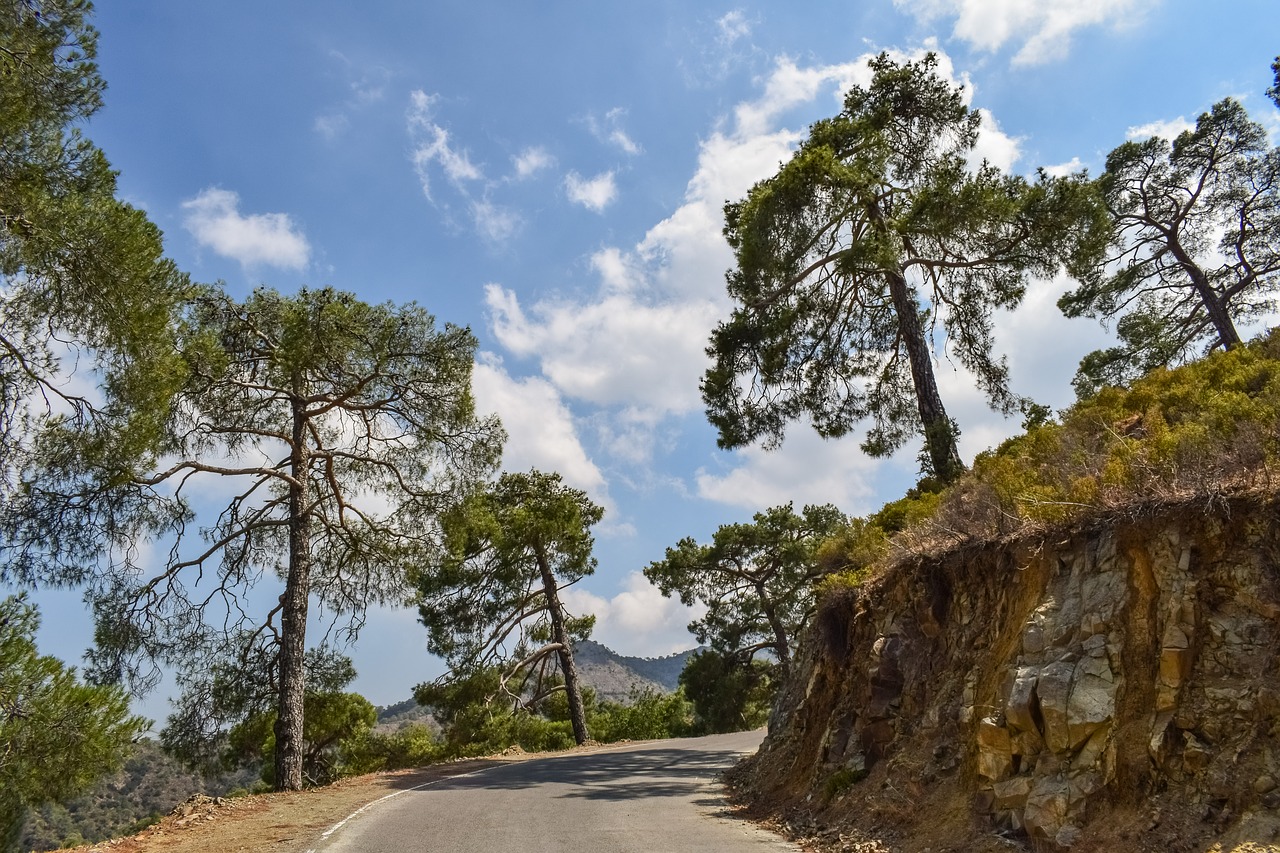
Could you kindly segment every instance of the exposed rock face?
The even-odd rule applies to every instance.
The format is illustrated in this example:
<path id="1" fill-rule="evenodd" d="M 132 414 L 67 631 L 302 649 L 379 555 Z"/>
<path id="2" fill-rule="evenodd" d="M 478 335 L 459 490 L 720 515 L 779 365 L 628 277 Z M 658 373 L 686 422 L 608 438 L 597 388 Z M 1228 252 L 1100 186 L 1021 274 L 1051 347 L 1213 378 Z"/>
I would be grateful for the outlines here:
<path id="1" fill-rule="evenodd" d="M 895 568 L 865 590 L 827 603 L 806 641 L 796 677 L 781 699 L 764 748 L 752 769 L 758 791 L 774 800 L 800 802 L 839 769 L 867 768 L 902 755 L 921 785 L 956 783 L 970 798 L 974 821 L 1030 835 L 1039 849 L 1069 848 L 1087 838 L 1096 818 L 1121 804 L 1140 806 L 1149 795 L 1175 790 L 1189 808 L 1224 821 L 1280 804 L 1280 517 L 1274 502 L 1240 501 L 1166 509 L 1135 520 L 1102 523 L 1045 538 L 971 547 Z M 905 755 L 926 756 L 913 764 Z"/>

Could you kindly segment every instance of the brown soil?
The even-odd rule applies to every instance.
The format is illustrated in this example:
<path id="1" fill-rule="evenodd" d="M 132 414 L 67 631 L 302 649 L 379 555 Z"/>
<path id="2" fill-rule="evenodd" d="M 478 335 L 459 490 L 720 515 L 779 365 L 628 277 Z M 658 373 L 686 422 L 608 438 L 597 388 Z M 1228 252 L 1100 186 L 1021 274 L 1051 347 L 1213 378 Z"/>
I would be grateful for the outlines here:
<path id="1" fill-rule="evenodd" d="M 866 778 L 826 800 L 817 792 L 803 807 L 768 796 L 755 788 L 752 770 L 762 756 L 749 757 L 729 772 L 727 780 L 731 800 L 738 815 L 766 826 L 813 853 L 1039 853 L 1050 848 L 991 825 L 988 816 L 974 814 L 971 791 L 954 776 L 921 782 L 922 759 L 913 763 L 909 748 L 892 760 L 877 766 Z M 1192 806 L 1182 791 L 1170 790 L 1143 799 L 1141 807 L 1125 804 L 1103 805 L 1070 851 L 1077 853 L 1280 853 L 1280 809 L 1261 808 L 1238 815 L 1225 806 Z"/>

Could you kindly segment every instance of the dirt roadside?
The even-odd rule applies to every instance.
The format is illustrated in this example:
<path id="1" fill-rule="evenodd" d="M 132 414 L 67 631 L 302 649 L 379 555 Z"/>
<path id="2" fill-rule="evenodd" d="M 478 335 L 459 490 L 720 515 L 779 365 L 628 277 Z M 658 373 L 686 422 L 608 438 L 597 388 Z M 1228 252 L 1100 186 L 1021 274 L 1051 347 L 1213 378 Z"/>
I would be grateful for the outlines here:
<path id="1" fill-rule="evenodd" d="M 176 807 L 171 814 L 136 835 L 76 848 L 77 853 L 206 853 L 213 850 L 223 853 L 303 853 L 317 844 L 322 833 L 357 810 L 384 797 L 442 779 L 537 756 L 519 752 L 345 779 L 329 786 L 297 792 L 261 794 L 234 798 L 211 798 L 197 795 Z"/>

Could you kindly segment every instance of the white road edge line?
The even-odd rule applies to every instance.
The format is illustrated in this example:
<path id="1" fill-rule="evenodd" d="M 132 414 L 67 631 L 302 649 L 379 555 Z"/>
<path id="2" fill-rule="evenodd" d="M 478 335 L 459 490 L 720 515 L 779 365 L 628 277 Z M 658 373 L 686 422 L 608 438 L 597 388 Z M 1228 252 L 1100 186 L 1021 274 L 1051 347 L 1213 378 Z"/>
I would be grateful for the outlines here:
<path id="1" fill-rule="evenodd" d="M 386 795 L 361 807 L 322 833 L 320 837 L 320 843 L 324 842 L 347 823 L 367 810 L 387 800 L 397 797 L 402 794 L 423 789 L 442 782 L 466 778 L 486 772 L 507 765 L 503 763 L 480 768 L 467 773 L 444 777 Z M 621 751 L 650 741 L 638 741 L 610 748 L 596 750 L 597 753 L 604 752 Z M 317 848 L 308 848 L 307 853 L 318 853 Z M 552 755 L 543 758 L 564 757 Z M 565 755 L 582 754 L 580 753 L 565 753 Z"/>

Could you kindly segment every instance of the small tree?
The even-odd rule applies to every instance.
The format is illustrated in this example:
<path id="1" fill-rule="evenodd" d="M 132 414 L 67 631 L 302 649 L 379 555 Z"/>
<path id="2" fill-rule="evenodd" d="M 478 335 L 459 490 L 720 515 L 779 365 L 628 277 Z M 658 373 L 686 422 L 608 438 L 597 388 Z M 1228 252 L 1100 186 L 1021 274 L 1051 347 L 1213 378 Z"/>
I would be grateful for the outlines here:
<path id="1" fill-rule="evenodd" d="M 728 449 L 764 439 L 767 447 L 779 444 L 789 423 L 806 416 L 822 437 L 841 437 L 866 418 L 873 422 L 862 449 L 876 457 L 894 452 L 913 435 L 923 436 L 925 468 L 947 483 L 964 470 L 956 446 L 957 430 L 942 402 L 933 368 L 934 332 L 940 322 L 948 348 L 973 375 L 994 409 L 1008 414 L 1022 402 L 1009 389 L 1006 361 L 993 355 L 993 312 L 1018 305 L 1031 276 L 1054 276 L 1065 261 L 1073 270 L 1097 253 L 1105 236 L 1105 218 L 1083 178 L 1050 179 L 1042 173 L 1033 185 L 984 161 L 975 167 L 968 162 L 977 142 L 981 115 L 965 106 L 962 91 L 936 74 L 937 57 L 897 65 L 884 53 L 871 61 L 871 86 L 851 88 L 840 115 L 815 123 L 797 152 L 776 175 L 755 185 L 744 200 L 726 205 L 725 233 L 737 263 L 727 276 L 728 291 L 738 307 L 713 333 L 707 352 L 714 362 L 701 383 L 709 420 L 719 431 L 719 445 Z"/>
<path id="2" fill-rule="evenodd" d="M 127 695 L 118 687 L 84 685 L 73 671 L 54 658 L 39 655 L 33 639 L 38 626 L 38 610 L 19 596 L 0 600 L 0 850 L 16 850 L 26 809 L 53 800 L 65 800 L 84 791 L 100 776 L 121 766 L 132 747 L 132 741 L 150 724 L 146 720 L 130 715 Z"/>
<path id="3" fill-rule="evenodd" d="M 343 775 L 348 757 L 372 730 L 377 720 L 377 714 L 372 704 L 360 694 L 343 692 L 310 692 L 305 696 L 303 767 L 304 778 L 311 786 L 328 784 Z M 260 763 L 264 782 L 274 784 L 275 723 L 277 713 L 269 711 L 248 718 L 231 729 L 228 735 L 228 751 L 226 757 L 230 764 Z"/>
<path id="4" fill-rule="evenodd" d="M 435 329 L 433 318 L 417 306 L 369 305 L 333 289 L 303 290 L 293 298 L 262 288 L 241 303 L 213 290 L 196 302 L 183 337 L 187 379 L 170 414 L 163 457 L 150 467 L 102 463 L 84 474 L 83 458 L 68 458 L 57 440 L 44 444 L 37 478 L 25 485 L 26 500 L 15 513 L 16 560 L 42 566 L 54 579 L 87 579 L 98 622 L 96 667 L 103 678 L 134 677 L 148 661 L 167 660 L 186 673 L 207 671 L 219 659 L 243 682 L 267 682 L 276 694 L 275 785 L 296 790 L 303 784 L 306 629 L 313 596 L 354 637 L 370 603 L 403 601 L 407 569 L 434 540 L 435 514 L 493 470 L 503 437 L 496 419 L 477 419 L 469 388 L 476 341 L 466 328 Z M 222 509 L 197 532 L 190 528 L 202 504 L 230 492 Z M 278 582 L 284 591 L 263 603 L 248 592 L 266 577 Z M 148 539 L 171 546 L 156 562 L 142 559 L 137 543 Z"/>
<path id="5" fill-rule="evenodd" d="M 790 675 L 793 643 L 814 609 L 814 583 L 820 575 L 815 556 L 820 543 L 843 526 L 846 518 L 835 506 L 807 506 L 799 516 L 789 504 L 756 514 L 752 523 L 720 526 L 709 545 L 700 545 L 692 538 L 682 539 L 675 547 L 666 549 L 665 559 L 650 564 L 643 572 L 666 597 L 676 593 L 685 605 L 706 604 L 708 613 L 688 626 L 700 643 L 709 643 L 715 651 L 745 663 L 766 650 L 774 656 L 784 680 Z"/>
<path id="6" fill-rule="evenodd" d="M 761 660 L 742 661 L 738 656 L 706 649 L 689 658 L 679 677 L 680 686 L 693 706 L 697 731 L 703 735 L 755 729 L 767 721 L 775 684 L 774 675 L 775 665 Z"/>
<path id="7" fill-rule="evenodd" d="M 420 568 L 417 577 L 420 619 L 428 630 L 428 648 L 449 662 L 452 677 L 465 680 L 499 667 L 488 700 L 503 695 L 532 709 L 553 691 L 566 691 L 575 740 L 580 744 L 589 738 L 573 652 L 573 642 L 588 637 L 594 618 L 570 618 L 563 606 L 559 592 L 595 571 L 590 529 L 604 514 L 582 491 L 563 485 L 559 475 L 532 471 L 526 474 L 503 474 L 492 487 L 476 493 L 442 517 L 445 544 L 436 557 Z"/>
<path id="8" fill-rule="evenodd" d="M 1098 185 L 1116 229 L 1111 255 L 1084 275 L 1081 286 L 1063 296 L 1058 305 L 1068 317 L 1115 318 L 1121 345 L 1089 354 L 1082 362 L 1075 383 L 1079 392 L 1088 393 L 1105 384 L 1122 384 L 1157 367 L 1175 364 L 1205 349 L 1234 347 L 1241 342 L 1237 326 L 1274 309 L 1273 293 L 1280 284 L 1280 149 L 1268 149 L 1265 129 L 1251 120 L 1239 103 L 1228 97 L 1198 118 L 1195 129 L 1183 132 L 1172 143 L 1160 137 L 1128 142 L 1111 151 Z"/>

